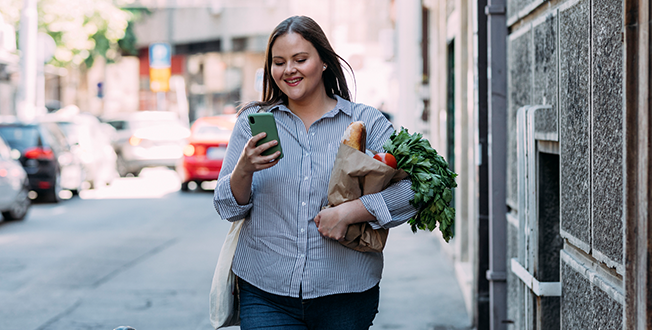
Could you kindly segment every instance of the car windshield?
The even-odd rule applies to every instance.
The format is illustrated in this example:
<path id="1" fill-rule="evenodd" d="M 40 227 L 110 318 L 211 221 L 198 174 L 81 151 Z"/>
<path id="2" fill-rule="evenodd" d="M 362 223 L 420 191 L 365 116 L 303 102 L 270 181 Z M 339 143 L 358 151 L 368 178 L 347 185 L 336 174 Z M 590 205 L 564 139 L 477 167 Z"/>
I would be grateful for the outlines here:
<path id="1" fill-rule="evenodd" d="M 24 150 L 31 147 L 41 145 L 41 142 L 39 136 L 38 129 L 33 126 L 2 126 L 0 129 L 0 134 L 5 140 L 11 148 L 16 149 L 22 152 Z"/>
<path id="2" fill-rule="evenodd" d="M 70 144 L 75 144 L 80 142 L 80 131 L 78 126 L 68 122 L 60 122 L 56 124 L 61 128 L 61 129 L 67 138 Z"/>
<path id="3" fill-rule="evenodd" d="M 227 138 L 231 135 L 231 130 L 227 130 L 216 126 L 201 126 L 195 130 L 193 134 L 194 138 L 201 139 L 216 139 Z"/>
<path id="4" fill-rule="evenodd" d="M 177 121 L 173 120 L 138 120 L 134 121 L 130 121 L 129 124 L 129 128 L 136 130 L 137 129 L 149 127 L 162 126 L 177 126 L 181 124 Z"/>
<path id="5" fill-rule="evenodd" d="M 114 127 L 117 131 L 128 129 L 132 130 L 136 130 L 142 128 L 152 127 L 159 126 L 179 126 L 181 122 L 174 120 L 115 120 L 111 121 L 107 121 L 107 123 Z"/>

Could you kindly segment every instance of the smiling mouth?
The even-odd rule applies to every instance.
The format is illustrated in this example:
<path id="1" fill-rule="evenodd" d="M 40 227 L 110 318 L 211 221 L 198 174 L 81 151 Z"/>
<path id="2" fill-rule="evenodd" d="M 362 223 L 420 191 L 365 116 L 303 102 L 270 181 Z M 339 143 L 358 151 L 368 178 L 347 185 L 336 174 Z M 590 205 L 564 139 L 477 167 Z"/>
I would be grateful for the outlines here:
<path id="1" fill-rule="evenodd" d="M 295 85 L 299 83 L 303 78 L 293 78 L 295 79 L 285 80 L 287 84 L 291 85 Z"/>

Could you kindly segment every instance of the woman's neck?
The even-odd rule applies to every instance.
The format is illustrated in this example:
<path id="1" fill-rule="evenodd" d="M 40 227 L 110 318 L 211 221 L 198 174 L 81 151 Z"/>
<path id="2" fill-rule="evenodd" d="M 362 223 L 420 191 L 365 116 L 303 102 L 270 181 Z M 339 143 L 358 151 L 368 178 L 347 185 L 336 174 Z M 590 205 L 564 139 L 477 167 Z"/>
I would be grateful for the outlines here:
<path id="1" fill-rule="evenodd" d="M 328 97 L 325 92 L 322 94 L 309 100 L 298 101 L 288 100 L 288 108 L 303 121 L 307 131 L 311 125 L 325 114 L 334 108 L 337 103 L 336 99 Z"/>
<path id="2" fill-rule="evenodd" d="M 328 97 L 326 93 L 324 92 L 312 98 L 304 100 L 298 101 L 288 100 L 288 108 L 292 110 L 296 115 L 303 114 L 319 114 L 320 116 L 331 110 L 337 102 L 337 100 L 333 98 Z"/>

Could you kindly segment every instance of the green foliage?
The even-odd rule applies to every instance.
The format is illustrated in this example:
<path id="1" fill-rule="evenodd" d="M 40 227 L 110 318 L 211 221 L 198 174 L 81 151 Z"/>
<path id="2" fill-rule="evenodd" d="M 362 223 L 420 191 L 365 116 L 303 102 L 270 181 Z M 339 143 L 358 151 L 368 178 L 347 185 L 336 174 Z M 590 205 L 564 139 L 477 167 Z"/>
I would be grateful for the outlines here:
<path id="1" fill-rule="evenodd" d="M 129 55 L 134 56 L 138 55 L 138 50 L 136 45 L 137 39 L 133 27 L 134 25 L 132 21 L 130 21 L 125 31 L 125 36 L 118 41 L 118 45 L 123 53 Z"/>
<path id="2" fill-rule="evenodd" d="M 118 46 L 122 53 L 128 55 L 134 56 L 138 55 L 137 42 L 137 38 L 134 29 L 134 22 L 140 20 L 143 16 L 151 14 L 151 11 L 146 8 L 141 7 L 137 8 L 123 8 L 122 10 L 130 14 L 130 19 L 124 33 L 124 37 L 118 41 Z"/>
<path id="3" fill-rule="evenodd" d="M 455 208 L 449 205 L 453 197 L 451 189 L 457 187 L 455 180 L 457 174 L 451 171 L 447 163 L 420 133 L 410 134 L 407 129 L 401 128 L 400 132 L 394 132 L 382 148 L 396 157 L 398 168 L 403 170 L 410 176 L 412 183 L 411 188 L 414 192 L 414 198 L 409 202 L 420 211 L 408 221 L 414 233 L 419 229 L 431 231 L 438 227 L 447 243 L 454 235 Z"/>
<path id="4" fill-rule="evenodd" d="M 136 40 L 131 23 L 148 10 L 142 8 L 128 9 L 119 8 L 121 4 L 126 4 L 130 1 L 123 0 L 38 0 L 37 4 L 38 22 L 38 31 L 48 33 L 55 41 L 56 47 L 50 63 L 56 66 L 64 67 L 70 65 L 77 66 L 83 63 L 88 67 L 92 66 L 95 59 L 99 57 L 105 58 L 109 63 L 114 61 L 122 54 L 137 55 Z M 20 17 L 23 1 L 19 0 L 0 0 L 0 14 L 5 21 L 14 25 L 18 33 Z"/>

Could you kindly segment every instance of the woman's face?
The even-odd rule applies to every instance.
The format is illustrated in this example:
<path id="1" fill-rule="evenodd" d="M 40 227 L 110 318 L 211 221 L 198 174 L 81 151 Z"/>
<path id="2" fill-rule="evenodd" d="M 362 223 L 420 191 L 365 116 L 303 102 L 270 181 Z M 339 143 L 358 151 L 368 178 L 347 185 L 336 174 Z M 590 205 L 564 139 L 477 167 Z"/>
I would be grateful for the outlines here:
<path id="1" fill-rule="evenodd" d="M 314 46 L 297 33 L 290 32 L 279 37 L 275 41 L 271 50 L 272 56 L 271 75 L 277 85 L 283 93 L 287 96 L 290 103 L 295 102 L 309 101 L 326 91 L 325 90 L 322 79 L 322 73 L 324 70 L 324 64 Z"/>

